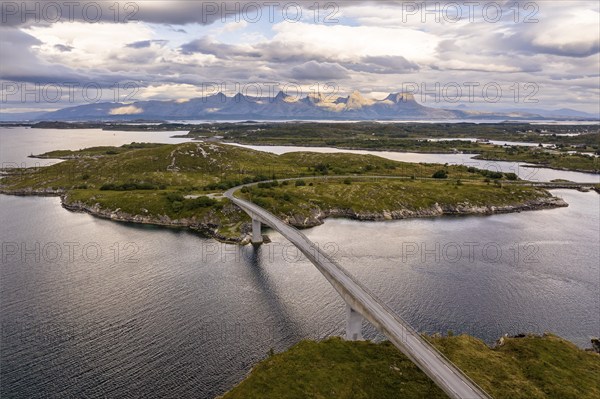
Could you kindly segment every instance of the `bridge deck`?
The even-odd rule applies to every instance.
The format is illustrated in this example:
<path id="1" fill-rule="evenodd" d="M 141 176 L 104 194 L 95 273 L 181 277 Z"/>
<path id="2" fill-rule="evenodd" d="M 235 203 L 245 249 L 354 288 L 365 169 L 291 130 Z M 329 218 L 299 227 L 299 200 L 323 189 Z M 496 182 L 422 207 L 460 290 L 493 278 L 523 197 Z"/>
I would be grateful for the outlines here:
<path id="1" fill-rule="evenodd" d="M 491 397 L 487 394 L 414 330 L 392 310 L 324 252 L 297 229 L 285 223 L 274 215 L 262 208 L 248 201 L 234 197 L 234 193 L 239 187 L 226 191 L 225 196 L 254 218 L 269 226 L 280 233 L 297 247 L 317 268 L 326 278 L 347 303 L 380 331 L 402 352 L 412 361 L 452 398 L 473 399 Z"/>

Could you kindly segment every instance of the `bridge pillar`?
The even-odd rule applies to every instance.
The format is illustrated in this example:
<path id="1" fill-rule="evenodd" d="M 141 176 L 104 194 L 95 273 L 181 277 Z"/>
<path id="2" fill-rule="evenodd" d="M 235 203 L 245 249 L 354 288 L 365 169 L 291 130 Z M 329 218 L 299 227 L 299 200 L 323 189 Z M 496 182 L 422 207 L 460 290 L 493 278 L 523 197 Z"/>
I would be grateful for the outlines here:
<path id="1" fill-rule="evenodd" d="M 252 244 L 258 245 L 263 243 L 263 239 L 261 227 L 261 222 L 258 220 L 253 218 L 252 221 Z"/>
<path id="2" fill-rule="evenodd" d="M 346 307 L 346 340 L 355 341 L 359 340 L 363 340 L 362 331 L 362 322 L 363 318 L 361 314 L 355 311 L 351 306 L 347 304 Z"/>

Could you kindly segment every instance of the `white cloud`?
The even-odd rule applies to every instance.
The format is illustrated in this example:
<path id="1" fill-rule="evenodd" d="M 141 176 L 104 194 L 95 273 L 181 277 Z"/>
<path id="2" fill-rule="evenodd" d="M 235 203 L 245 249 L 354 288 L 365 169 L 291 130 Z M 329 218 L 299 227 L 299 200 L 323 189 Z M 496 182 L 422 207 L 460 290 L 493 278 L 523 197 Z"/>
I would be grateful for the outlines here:
<path id="1" fill-rule="evenodd" d="M 338 24 L 311 23 L 309 17 L 298 23 L 250 24 L 246 21 L 222 23 L 219 17 L 212 25 L 203 25 L 193 18 L 200 15 L 197 2 L 151 2 L 140 3 L 140 21 L 125 24 L 72 22 L 20 25 L 21 29 L 3 29 L 1 52 L 0 77 L 30 82 L 63 81 L 100 81 L 107 85 L 112 81 L 132 80 L 141 84 L 135 99 L 184 99 L 202 95 L 201 83 L 227 82 L 230 89 L 236 83 L 268 82 L 297 83 L 308 86 L 333 80 L 339 87 L 340 95 L 355 89 L 381 97 L 386 93 L 400 89 L 405 82 L 425 83 L 430 87 L 433 83 L 498 81 L 503 84 L 534 82 L 540 86 L 539 98 L 547 108 L 561 104 L 596 110 L 598 101 L 599 37 L 599 7 L 597 2 L 539 2 L 538 24 L 513 23 L 509 12 L 501 22 L 492 24 L 479 17 L 474 23 L 465 19 L 456 24 L 431 22 L 421 23 L 419 14 L 404 21 L 399 2 L 341 2 Z M 161 21 L 190 24 L 169 26 Z M 521 18 L 528 14 L 522 11 Z"/>
<path id="2" fill-rule="evenodd" d="M 226 32 L 228 33 L 233 32 L 244 29 L 248 26 L 248 22 L 244 20 L 240 20 L 239 22 L 234 22 L 236 21 L 230 22 L 225 24 L 222 29 L 219 30 L 222 32 Z"/>
<path id="3" fill-rule="evenodd" d="M 366 56 L 402 56 L 413 61 L 428 61 L 432 59 L 440 39 L 434 35 L 414 29 L 364 26 L 323 25 L 283 22 L 275 25 L 273 29 L 277 32 L 273 40 L 288 47 L 291 52 L 296 48 L 309 48 L 314 52 L 343 61 L 350 62 Z"/>
<path id="4" fill-rule="evenodd" d="M 125 106 L 111 109 L 109 113 L 111 115 L 129 115 L 140 114 L 144 112 L 145 111 L 141 108 L 132 105 L 130 106 Z"/>
<path id="5" fill-rule="evenodd" d="M 92 26 L 88 23 L 80 22 L 66 22 L 43 26 L 33 26 L 23 30 L 27 33 L 36 38 L 43 43 L 37 47 L 39 54 L 51 61 L 56 61 L 75 68 L 83 68 L 104 67 L 111 62 L 111 54 L 116 50 L 120 51 L 130 43 L 153 39 L 153 32 L 149 27 L 141 23 L 116 24 L 112 23 L 97 23 Z M 56 49 L 54 45 L 67 45 L 73 48 L 67 54 Z"/>
<path id="6" fill-rule="evenodd" d="M 171 99 L 175 99 L 180 102 L 186 99 L 198 97 L 202 96 L 202 90 L 197 87 L 197 86 L 189 84 L 155 84 L 150 86 L 142 88 L 135 95 L 136 99 L 141 100 L 156 99 L 160 100 Z"/>
<path id="7" fill-rule="evenodd" d="M 536 50 L 551 54 L 578 57 L 583 57 L 598 53 L 600 46 L 600 39 L 599 35 L 600 25 L 600 14 L 597 10 L 569 8 L 560 10 L 563 12 L 549 14 L 545 19 L 541 19 L 539 24 L 534 24 L 530 30 L 526 32 L 526 37 L 530 37 L 531 43 Z"/>

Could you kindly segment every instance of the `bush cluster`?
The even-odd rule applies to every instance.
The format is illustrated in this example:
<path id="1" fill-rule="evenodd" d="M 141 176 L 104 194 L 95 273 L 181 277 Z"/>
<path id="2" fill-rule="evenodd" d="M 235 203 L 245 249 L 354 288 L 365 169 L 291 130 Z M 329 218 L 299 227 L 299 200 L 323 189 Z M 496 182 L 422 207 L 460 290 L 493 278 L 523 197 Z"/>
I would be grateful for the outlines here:
<path id="1" fill-rule="evenodd" d="M 263 175 L 257 175 L 252 177 L 247 176 L 240 180 L 224 180 L 217 183 L 213 183 L 209 184 L 204 187 L 205 191 L 209 191 L 222 190 L 224 191 L 237 186 L 244 184 L 248 184 L 258 182 L 271 180 L 277 178 L 274 176 L 270 177 Z"/>
<path id="2" fill-rule="evenodd" d="M 109 183 L 103 184 L 100 188 L 100 190 L 105 191 L 123 191 L 146 190 L 161 190 L 166 189 L 166 185 L 164 184 L 149 182 L 145 182 L 129 181 L 131 182 L 119 183 Z"/>
<path id="3" fill-rule="evenodd" d="M 496 171 L 484 170 L 473 167 L 468 167 L 466 172 L 473 173 L 477 173 L 481 175 L 490 179 L 501 179 L 505 177 L 509 180 L 518 180 L 518 176 L 514 173 L 511 172 L 507 173 L 498 172 Z"/>
<path id="4" fill-rule="evenodd" d="M 201 208 L 206 208 L 215 206 L 219 204 L 217 200 L 204 196 L 192 199 L 187 199 L 180 193 L 174 192 L 170 192 L 172 193 L 167 193 L 166 198 L 170 205 L 170 208 L 175 212 L 179 212 L 183 210 L 189 211 Z"/>

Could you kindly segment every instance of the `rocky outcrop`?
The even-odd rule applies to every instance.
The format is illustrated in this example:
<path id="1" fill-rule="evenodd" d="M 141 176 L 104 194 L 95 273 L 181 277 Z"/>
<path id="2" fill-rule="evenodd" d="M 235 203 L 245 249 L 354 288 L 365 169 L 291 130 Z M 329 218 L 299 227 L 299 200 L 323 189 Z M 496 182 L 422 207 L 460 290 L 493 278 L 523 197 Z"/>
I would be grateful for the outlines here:
<path id="1" fill-rule="evenodd" d="M 91 205 L 78 201 L 71 201 L 67 195 L 61 195 L 61 201 L 62 205 L 65 209 L 76 212 L 84 212 L 98 217 L 115 221 L 130 223 L 146 224 L 179 228 L 188 228 L 198 232 L 207 237 L 216 239 L 223 242 L 243 244 L 248 239 L 243 232 L 251 230 L 249 226 L 242 226 L 242 235 L 237 237 L 229 237 L 224 235 L 219 232 L 219 227 L 221 227 L 221 220 L 217 217 L 213 215 L 199 219 L 195 217 L 189 218 L 173 219 L 166 215 L 152 215 L 148 214 L 142 215 L 137 214 L 133 215 L 123 211 L 119 208 L 114 210 L 102 208 L 98 203 Z M 229 205 L 233 208 L 235 206 Z"/>
<path id="2" fill-rule="evenodd" d="M 19 196 L 59 196 L 65 193 L 65 189 L 56 189 L 50 188 L 38 189 L 30 188 L 14 190 L 7 190 L 0 187 L 0 194 L 3 194 Z"/>
<path id="3" fill-rule="evenodd" d="M 384 210 L 380 212 L 357 212 L 351 209 L 332 208 L 328 209 L 315 208 L 311 209 L 308 215 L 304 214 L 279 215 L 284 221 L 296 227 L 305 228 L 317 226 L 323 223 L 323 220 L 329 217 L 340 217 L 357 220 L 368 221 L 401 220 L 401 219 L 459 215 L 486 215 L 517 212 L 562 207 L 567 207 L 568 205 L 563 199 L 556 197 L 543 197 L 537 199 L 514 205 L 496 206 L 480 206 L 463 203 L 455 205 L 444 205 L 436 204 L 431 207 L 415 210 L 408 209 L 388 210 Z"/>

